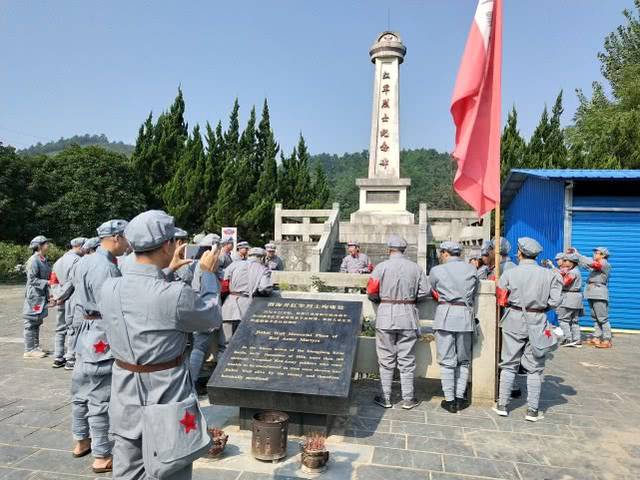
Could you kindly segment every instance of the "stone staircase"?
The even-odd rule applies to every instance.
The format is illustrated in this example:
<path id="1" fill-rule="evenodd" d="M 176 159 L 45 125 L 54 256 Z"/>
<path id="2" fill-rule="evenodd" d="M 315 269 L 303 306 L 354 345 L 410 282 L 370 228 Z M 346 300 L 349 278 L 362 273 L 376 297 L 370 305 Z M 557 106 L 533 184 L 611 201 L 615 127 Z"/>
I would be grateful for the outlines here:
<path id="1" fill-rule="evenodd" d="M 362 243 L 360 247 L 361 253 L 364 253 L 369 256 L 370 261 L 375 265 L 387 259 L 388 257 L 388 249 L 386 244 L 370 243 Z M 330 272 L 338 272 L 343 258 L 347 255 L 347 244 L 343 242 L 336 242 L 334 247 Z M 417 261 L 417 245 L 410 244 L 404 253 L 410 260 Z"/>

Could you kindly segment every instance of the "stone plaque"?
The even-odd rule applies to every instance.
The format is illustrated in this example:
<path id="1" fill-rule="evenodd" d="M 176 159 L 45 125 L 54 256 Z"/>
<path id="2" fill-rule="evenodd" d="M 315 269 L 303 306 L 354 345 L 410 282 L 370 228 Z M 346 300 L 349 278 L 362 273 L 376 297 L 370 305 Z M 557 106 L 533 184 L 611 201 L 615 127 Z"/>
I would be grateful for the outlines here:
<path id="1" fill-rule="evenodd" d="M 239 326 L 208 383 L 208 390 L 212 403 L 232 405 L 250 408 L 275 408 L 288 411 L 329 414 L 338 414 L 347 407 L 358 335 L 361 327 L 361 302 L 301 299 L 255 298 L 246 316 Z"/>
<path id="2" fill-rule="evenodd" d="M 366 193 L 366 200 L 368 204 L 374 203 L 383 204 L 395 204 L 399 203 L 400 191 L 374 191 L 368 190 Z"/>

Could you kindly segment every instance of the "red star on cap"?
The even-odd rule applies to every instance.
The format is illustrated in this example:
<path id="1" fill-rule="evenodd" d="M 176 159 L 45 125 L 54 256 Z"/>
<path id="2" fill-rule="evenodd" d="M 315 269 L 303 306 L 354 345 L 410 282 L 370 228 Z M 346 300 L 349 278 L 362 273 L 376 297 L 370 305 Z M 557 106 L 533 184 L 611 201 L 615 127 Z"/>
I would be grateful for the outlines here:
<path id="1" fill-rule="evenodd" d="M 100 341 L 94 344 L 93 347 L 95 349 L 95 353 L 99 353 L 104 354 L 110 345 L 102 340 L 100 340 Z"/>
<path id="2" fill-rule="evenodd" d="M 544 335 L 547 337 L 551 337 L 552 334 L 550 329 L 545 329 L 544 331 Z"/>
<path id="3" fill-rule="evenodd" d="M 183 425 L 185 429 L 185 433 L 189 433 L 191 430 L 195 430 L 197 429 L 197 425 L 195 419 L 196 419 L 195 415 L 191 414 L 188 410 L 185 410 L 185 414 L 183 418 L 178 422 Z"/>

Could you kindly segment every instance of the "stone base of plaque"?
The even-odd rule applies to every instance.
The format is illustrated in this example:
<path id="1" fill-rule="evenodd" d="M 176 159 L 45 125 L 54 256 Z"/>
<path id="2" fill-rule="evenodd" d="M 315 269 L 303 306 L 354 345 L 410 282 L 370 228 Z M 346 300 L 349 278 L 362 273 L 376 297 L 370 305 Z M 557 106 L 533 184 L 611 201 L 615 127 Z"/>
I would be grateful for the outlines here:
<path id="1" fill-rule="evenodd" d="M 328 436 L 334 421 L 335 417 L 331 415 L 317 414 L 312 414 L 297 412 L 285 412 L 289 417 L 288 434 L 295 436 L 309 435 L 313 433 L 319 433 Z M 239 412 L 239 428 L 242 430 L 252 430 L 252 424 L 254 415 L 263 410 L 257 409 L 240 407 Z"/>
<path id="2" fill-rule="evenodd" d="M 393 224 L 410 225 L 415 223 L 414 215 L 406 210 L 407 200 L 407 190 L 411 183 L 411 179 L 397 178 L 368 178 L 366 179 L 357 179 L 356 183 L 360 190 L 359 197 L 359 210 L 351 214 L 350 221 L 354 224 L 377 225 L 389 225 Z"/>

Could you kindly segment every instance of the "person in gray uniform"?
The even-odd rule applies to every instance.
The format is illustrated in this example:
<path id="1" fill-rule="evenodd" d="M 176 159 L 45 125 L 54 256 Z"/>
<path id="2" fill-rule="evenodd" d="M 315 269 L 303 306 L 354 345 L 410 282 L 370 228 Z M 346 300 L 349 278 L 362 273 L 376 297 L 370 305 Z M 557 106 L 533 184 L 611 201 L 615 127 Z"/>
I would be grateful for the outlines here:
<path id="1" fill-rule="evenodd" d="M 129 245 L 123 234 L 128 222 L 124 220 L 110 220 L 99 226 L 97 232 L 100 239 L 100 245 L 94 254 L 87 256 L 77 265 L 74 277 L 74 286 L 77 292 L 77 302 L 76 313 L 82 320 L 77 332 L 76 345 L 76 362 L 72 379 L 72 434 L 76 443 L 73 453 L 74 457 L 81 457 L 91 452 L 95 458 L 92 467 L 95 474 L 112 471 L 112 443 L 108 436 L 109 426 L 108 410 L 111 388 L 111 374 L 113 357 L 102 316 L 100 303 L 103 284 L 110 278 L 120 276 L 116 258 L 124 253 Z"/>
<path id="2" fill-rule="evenodd" d="M 269 243 L 264 246 L 266 253 L 265 260 L 265 264 L 270 270 L 275 271 L 284 271 L 284 263 L 281 257 L 276 254 L 276 247 L 274 243 Z"/>
<path id="3" fill-rule="evenodd" d="M 594 325 L 594 332 L 587 343 L 596 347 L 605 349 L 613 347 L 612 340 L 612 334 L 608 316 L 609 295 L 608 294 L 608 284 L 611 271 L 611 265 L 608 260 L 609 256 L 609 250 L 605 247 L 596 247 L 593 251 L 593 258 L 591 259 L 582 255 L 574 248 L 570 249 L 569 253 L 574 253 L 578 255 L 579 261 L 579 265 L 587 269 L 589 274 L 584 292 L 584 298 L 588 300 Z"/>
<path id="4" fill-rule="evenodd" d="M 78 237 L 70 240 L 70 249 L 54 263 L 53 268 L 52 277 L 50 281 L 53 299 L 57 308 L 56 326 L 54 340 L 54 359 L 52 367 L 57 368 L 65 367 L 68 356 L 65 351 L 65 341 L 67 338 L 67 334 L 72 322 L 72 302 L 68 301 L 74 290 L 73 283 L 73 269 L 83 255 L 82 248 L 87 239 L 83 237 Z"/>
<path id="5" fill-rule="evenodd" d="M 40 328 L 44 320 L 48 315 L 48 308 L 50 300 L 49 280 L 52 271 L 49 263 L 46 258 L 49 247 L 49 239 L 39 234 L 31 240 L 29 247 L 33 253 L 26 263 L 25 268 L 27 277 L 22 314 L 24 331 L 24 359 L 44 358 L 47 354 L 40 346 Z"/>
<path id="6" fill-rule="evenodd" d="M 93 237 L 89 239 L 83 244 L 82 249 L 84 255 L 95 253 L 95 252 L 100 244 L 100 238 L 98 237 Z"/>
<path id="7" fill-rule="evenodd" d="M 266 254 L 263 248 L 255 247 L 248 250 L 248 261 L 240 261 L 234 262 L 225 269 L 222 284 L 222 291 L 229 294 L 222 307 L 223 326 L 219 333 L 220 343 L 219 356 L 225 351 L 226 347 L 252 302 L 254 296 L 270 296 L 273 288 L 271 272 L 262 262 Z"/>
<path id="8" fill-rule="evenodd" d="M 513 382 L 521 366 L 527 373 L 527 401 L 528 407 L 525 419 L 534 422 L 544 417 L 539 412 L 539 401 L 546 356 L 557 344 L 557 340 L 553 333 L 545 312 L 550 308 L 557 308 L 562 302 L 562 280 L 558 273 L 538 265 L 535 259 L 542 250 L 542 246 L 534 239 L 523 237 L 518 240 L 518 254 L 519 264 L 500 276 L 497 289 L 498 304 L 505 308 L 501 321 L 502 333 L 501 367 L 498 404 L 492 409 L 500 416 L 508 416 L 507 406 L 510 399 Z"/>
<path id="9" fill-rule="evenodd" d="M 348 241 L 348 255 L 343 258 L 340 268 L 340 272 L 345 273 L 357 273 L 361 274 L 366 273 L 370 273 L 373 269 L 373 265 L 371 264 L 367 255 L 360 252 L 360 244 L 356 241 Z"/>
<path id="10" fill-rule="evenodd" d="M 500 274 L 501 274 L 517 265 L 513 262 L 512 262 L 509 256 L 511 249 L 511 243 L 505 238 L 500 236 L 500 254 L 501 258 L 500 269 Z M 488 280 L 495 280 L 495 239 L 491 241 L 489 254 L 490 266 L 488 269 Z"/>
<path id="11" fill-rule="evenodd" d="M 248 257 L 248 253 L 251 248 L 249 242 L 245 241 L 239 241 L 236 246 L 236 251 L 232 255 L 232 260 L 233 262 L 246 260 Z"/>
<path id="12" fill-rule="evenodd" d="M 374 398 L 375 403 L 385 408 L 391 408 L 392 382 L 396 366 L 400 373 L 402 397 L 402 408 L 409 409 L 416 407 L 419 403 L 414 394 L 415 358 L 415 348 L 419 335 L 418 312 L 416 303 L 427 298 L 430 291 L 428 279 L 420 266 L 403 255 L 407 247 L 406 240 L 396 235 L 391 235 L 387 243 L 389 258 L 377 265 L 371 274 L 367 286 L 367 295 L 372 302 L 379 303 L 375 319 L 376 339 L 376 351 L 378 359 L 380 377 L 381 395 Z"/>
<path id="13" fill-rule="evenodd" d="M 136 255 L 136 262 L 118 278 L 110 278 L 103 284 L 100 307 L 114 359 L 109 412 L 111 433 L 114 439 L 113 458 L 113 478 L 120 480 L 152 479 L 187 480 L 192 478 L 192 461 L 207 450 L 210 444 L 206 422 L 198 405 L 185 358 L 189 333 L 219 327 L 221 320 L 219 302 L 219 287 L 216 277 L 218 252 L 206 251 L 198 262 L 201 274 L 201 295 L 197 294 L 189 285 L 178 281 L 168 282 L 162 269 L 176 270 L 190 262 L 181 255 L 186 245 L 178 249 L 174 240 L 174 218 L 161 211 L 147 211 L 133 218 L 124 232 Z"/>
<path id="14" fill-rule="evenodd" d="M 492 254 L 491 241 L 487 240 L 483 242 L 480 255 L 481 264 L 478 268 L 478 275 L 479 280 L 487 280 L 489 275 L 489 266 L 495 262 L 495 257 L 492 261 L 491 258 Z"/>
<path id="15" fill-rule="evenodd" d="M 191 352 L 189 356 L 189 368 L 194 386 L 198 389 L 198 381 L 200 372 L 203 364 L 208 355 L 214 339 L 214 328 L 206 330 L 195 332 L 193 336 Z M 190 265 L 194 272 L 191 286 L 196 293 L 202 293 L 202 281 L 203 271 L 198 260 Z M 220 237 L 216 234 L 209 233 L 199 243 L 200 246 L 211 246 L 213 251 L 219 252 Z M 218 263 L 218 268 L 215 273 L 219 282 L 221 273 Z M 219 263 L 219 253 L 217 253 L 218 258 Z"/>
<path id="16" fill-rule="evenodd" d="M 441 407 L 452 414 L 466 408 L 470 405 L 465 396 L 469 375 L 469 369 L 471 358 L 472 338 L 475 320 L 474 313 L 475 297 L 479 284 L 476 268 L 461 260 L 462 247 L 458 242 L 447 241 L 440 244 L 440 256 L 441 264 L 432 268 L 429 277 L 433 298 L 438 304 L 435 315 L 434 324 L 438 362 L 441 367 L 441 381 L 445 398 L 441 403 Z"/>
<path id="17" fill-rule="evenodd" d="M 190 262 L 183 265 L 173 273 L 173 280 L 181 281 L 189 285 L 190 285 L 193 279 L 194 272 L 193 263 Z M 184 253 L 184 249 L 181 245 L 186 245 L 188 242 L 188 232 L 180 228 L 176 227 L 175 230 L 175 241 L 176 249 L 180 249 L 183 255 Z"/>
<path id="18" fill-rule="evenodd" d="M 224 271 L 233 261 L 232 255 L 233 247 L 233 237 L 226 237 L 221 240 L 220 244 L 221 250 L 218 262 L 218 269 L 222 275 Z"/>
<path id="19" fill-rule="evenodd" d="M 579 262 L 579 257 L 575 253 L 567 254 L 562 253 L 562 267 L 558 270 L 562 278 L 563 284 L 563 298 L 561 304 L 556 310 L 560 327 L 562 328 L 564 338 L 560 344 L 561 346 L 582 348 L 579 318 L 583 313 L 582 278 L 580 270 L 578 266 Z"/>

